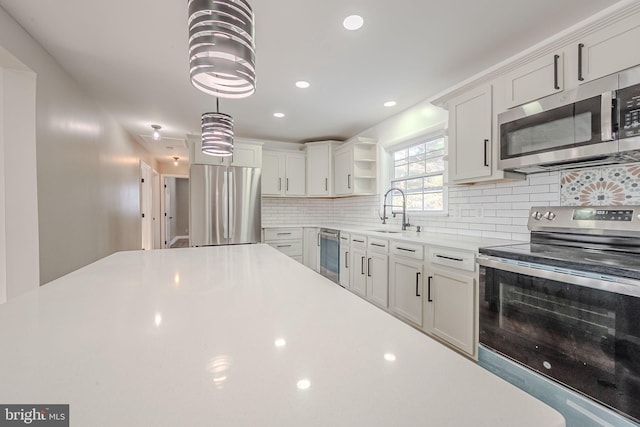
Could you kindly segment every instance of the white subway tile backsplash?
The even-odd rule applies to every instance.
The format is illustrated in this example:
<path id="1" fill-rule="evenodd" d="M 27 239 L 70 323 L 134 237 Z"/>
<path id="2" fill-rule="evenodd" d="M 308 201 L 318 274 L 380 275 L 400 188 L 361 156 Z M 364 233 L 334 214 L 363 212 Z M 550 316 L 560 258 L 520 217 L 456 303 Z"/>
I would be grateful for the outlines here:
<path id="1" fill-rule="evenodd" d="M 420 225 L 424 232 L 454 234 L 509 239 L 528 242 L 530 236 L 526 226 L 531 206 L 596 204 L 595 202 L 615 204 L 640 204 L 640 167 L 635 165 L 579 171 L 541 173 L 528 176 L 526 180 L 464 186 L 451 186 L 448 190 L 448 215 L 432 215 L 420 212 L 408 212 L 409 220 L 412 225 Z M 382 202 L 380 196 L 361 196 L 332 199 L 262 198 L 262 221 L 264 226 L 280 224 L 325 224 L 337 222 L 357 226 L 378 226 L 382 224 L 378 215 Z M 401 225 L 401 214 L 386 221 L 390 226 L 399 229 Z"/>

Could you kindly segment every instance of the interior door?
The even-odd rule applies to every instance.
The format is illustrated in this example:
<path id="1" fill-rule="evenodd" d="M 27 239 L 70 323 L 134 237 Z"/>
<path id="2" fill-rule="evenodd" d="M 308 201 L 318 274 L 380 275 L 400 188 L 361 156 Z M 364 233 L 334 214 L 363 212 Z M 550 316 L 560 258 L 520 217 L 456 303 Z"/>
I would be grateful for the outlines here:
<path id="1" fill-rule="evenodd" d="M 141 173 L 140 195 L 141 203 L 141 248 L 145 250 L 153 249 L 153 226 L 152 217 L 153 211 L 152 182 L 152 171 L 150 166 L 143 162 L 140 163 Z"/>
<path id="2" fill-rule="evenodd" d="M 171 180 L 175 180 L 175 178 L 164 178 L 164 222 L 165 226 L 164 241 L 164 247 L 169 248 L 172 237 L 171 218 L 171 204 L 173 203 L 171 193 Z"/>

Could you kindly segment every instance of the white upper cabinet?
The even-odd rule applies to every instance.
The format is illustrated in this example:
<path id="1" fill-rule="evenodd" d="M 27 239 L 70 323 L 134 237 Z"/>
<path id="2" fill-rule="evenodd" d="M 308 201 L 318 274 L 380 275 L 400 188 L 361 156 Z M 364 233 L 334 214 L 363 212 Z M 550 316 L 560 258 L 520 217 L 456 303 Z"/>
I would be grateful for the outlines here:
<path id="1" fill-rule="evenodd" d="M 353 149 L 343 149 L 335 152 L 335 195 L 347 195 L 353 193 Z"/>
<path id="2" fill-rule="evenodd" d="M 353 141 L 348 142 L 336 149 L 334 158 L 335 162 L 335 171 L 334 175 L 335 183 L 335 196 L 356 195 L 369 195 L 377 193 L 377 169 L 378 149 L 377 142 L 363 138 L 358 138 Z"/>
<path id="3" fill-rule="evenodd" d="M 492 177 L 493 142 L 492 137 L 492 85 L 475 88 L 449 101 L 449 154 L 448 158 L 449 178 L 451 182 L 456 183 L 476 182 Z"/>
<path id="4" fill-rule="evenodd" d="M 336 142 L 329 141 L 325 142 L 314 142 L 305 144 L 306 156 L 306 174 L 307 196 L 323 196 L 328 197 L 334 194 L 333 188 L 334 170 L 333 166 L 334 162 L 333 153 L 334 146 Z"/>
<path id="5" fill-rule="evenodd" d="M 624 18 L 613 24 L 607 25 L 596 31 L 589 34 L 567 47 L 566 51 L 569 58 L 568 65 L 570 83 L 575 86 L 640 64 L 640 49 L 638 49 L 638 41 L 640 41 L 640 13 L 629 14 Z"/>
<path id="6" fill-rule="evenodd" d="M 289 152 L 263 151 L 262 156 L 262 195 L 269 196 L 305 196 L 306 176 L 305 170 L 306 166 L 305 156 L 303 153 Z"/>
<path id="7" fill-rule="evenodd" d="M 190 136 L 188 138 L 188 142 L 190 153 L 190 164 L 197 164 L 221 165 L 232 166 L 255 167 L 262 167 L 262 142 L 251 143 L 238 141 L 234 143 L 233 151 L 233 155 L 225 157 L 203 154 L 201 150 L 202 146 L 201 138 L 198 136 Z"/>
<path id="8" fill-rule="evenodd" d="M 506 107 L 510 108 L 530 102 L 563 90 L 564 86 L 564 58 L 562 50 L 555 53 L 546 55 L 538 59 L 512 71 L 505 76 Z"/>

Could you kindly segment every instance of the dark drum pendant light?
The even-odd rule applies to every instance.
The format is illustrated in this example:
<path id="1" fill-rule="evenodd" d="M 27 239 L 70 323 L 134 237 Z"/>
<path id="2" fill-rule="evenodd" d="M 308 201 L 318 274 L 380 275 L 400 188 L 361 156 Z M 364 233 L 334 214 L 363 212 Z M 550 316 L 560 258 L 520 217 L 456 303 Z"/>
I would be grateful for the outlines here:
<path id="1" fill-rule="evenodd" d="M 190 74 L 192 84 L 201 91 L 218 97 L 229 98 L 243 98 L 255 93 L 255 55 L 254 32 L 254 17 L 252 9 L 246 0 L 188 0 L 188 11 Z"/>
<path id="2" fill-rule="evenodd" d="M 233 139 L 234 135 L 233 126 L 233 117 L 219 112 L 219 107 L 218 100 L 216 100 L 216 112 L 210 112 L 202 114 L 202 153 L 214 156 L 231 156 L 233 153 Z"/>

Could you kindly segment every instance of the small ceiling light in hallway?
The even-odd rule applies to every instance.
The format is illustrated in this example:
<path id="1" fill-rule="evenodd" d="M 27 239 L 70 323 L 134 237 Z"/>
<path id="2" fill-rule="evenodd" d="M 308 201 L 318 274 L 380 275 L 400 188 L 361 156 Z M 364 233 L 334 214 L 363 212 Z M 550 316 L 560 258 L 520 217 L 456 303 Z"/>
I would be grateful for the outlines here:
<path id="1" fill-rule="evenodd" d="M 174 165 L 177 166 L 178 166 L 178 163 L 179 157 L 173 157 L 174 161 Z"/>
<path id="2" fill-rule="evenodd" d="M 255 93 L 255 62 L 254 17 L 253 11 L 247 0 L 189 0 L 188 5 L 189 50 L 190 74 L 192 84 L 201 91 L 218 97 L 229 98 L 243 98 Z"/>
<path id="3" fill-rule="evenodd" d="M 214 156 L 231 156 L 233 153 L 233 140 L 234 136 L 233 123 L 233 117 L 219 112 L 219 103 L 217 98 L 216 103 L 216 112 L 210 112 L 202 114 L 202 153 Z"/>
<path id="4" fill-rule="evenodd" d="M 153 140 L 158 141 L 161 139 L 161 135 L 159 131 L 160 131 L 161 127 L 160 125 L 155 125 L 155 124 L 150 126 L 153 130 L 152 135 Z"/>

